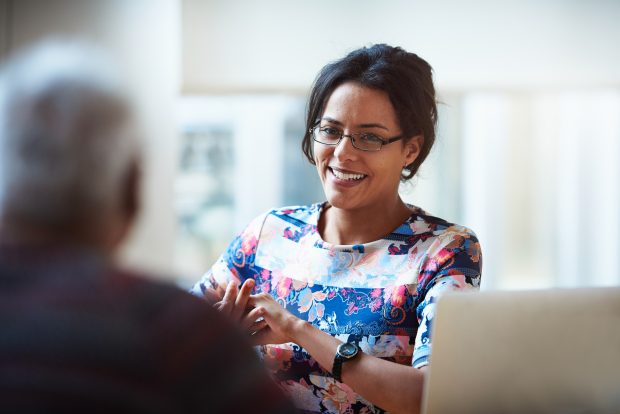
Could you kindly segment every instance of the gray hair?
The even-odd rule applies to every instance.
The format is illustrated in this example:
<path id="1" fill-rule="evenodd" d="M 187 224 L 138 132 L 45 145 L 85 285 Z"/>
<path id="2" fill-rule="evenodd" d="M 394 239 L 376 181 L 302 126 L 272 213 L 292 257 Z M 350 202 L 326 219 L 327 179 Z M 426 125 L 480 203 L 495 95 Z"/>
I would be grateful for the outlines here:
<path id="1" fill-rule="evenodd" d="M 138 155 L 138 140 L 131 127 L 129 104 L 106 60 L 100 52 L 85 45 L 74 42 L 48 41 L 22 53 L 10 60 L 0 72 L 0 214 L 16 214 L 22 219 L 50 224 L 60 224 L 71 220 L 76 214 L 103 213 L 120 200 L 121 181 Z"/>

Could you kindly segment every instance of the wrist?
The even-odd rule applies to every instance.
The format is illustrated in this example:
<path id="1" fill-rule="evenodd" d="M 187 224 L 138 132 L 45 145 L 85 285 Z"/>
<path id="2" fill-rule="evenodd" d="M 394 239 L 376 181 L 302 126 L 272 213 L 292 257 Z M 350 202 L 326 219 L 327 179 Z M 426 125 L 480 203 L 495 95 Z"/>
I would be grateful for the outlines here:
<path id="1" fill-rule="evenodd" d="M 342 343 L 337 347 L 332 367 L 332 375 L 337 382 L 342 382 L 342 368 L 343 364 L 354 360 L 360 353 L 360 349 L 355 343 L 347 342 L 346 343 Z"/>
<path id="2" fill-rule="evenodd" d="M 287 330 L 286 332 L 290 342 L 299 343 L 302 337 L 305 330 L 311 325 L 306 321 L 292 315 L 291 314 L 291 319 L 287 325 Z"/>

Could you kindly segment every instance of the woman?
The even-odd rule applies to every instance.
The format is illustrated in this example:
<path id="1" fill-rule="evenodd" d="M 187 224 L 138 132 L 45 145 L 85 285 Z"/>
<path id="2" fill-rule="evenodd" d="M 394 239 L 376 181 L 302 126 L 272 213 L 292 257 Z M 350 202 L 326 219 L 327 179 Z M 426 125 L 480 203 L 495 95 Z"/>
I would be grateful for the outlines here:
<path id="1" fill-rule="evenodd" d="M 309 161 L 316 166 L 327 200 L 316 205 L 275 209 L 255 219 L 230 246 L 213 267 L 195 287 L 195 292 L 219 300 L 218 306 L 250 328 L 268 366 L 302 411 L 311 412 L 419 412 L 425 370 L 431 350 L 430 331 L 436 298 L 448 290 L 478 288 L 480 280 L 481 263 L 479 243 L 473 231 L 429 215 L 420 208 L 404 203 L 398 195 L 399 182 L 412 179 L 434 143 L 437 112 L 430 65 L 416 55 L 388 45 L 376 45 L 355 51 L 322 69 L 311 93 L 302 148 Z M 256 325 L 252 323 L 259 317 L 264 319 Z M 219 286 L 220 297 L 212 290 Z"/>

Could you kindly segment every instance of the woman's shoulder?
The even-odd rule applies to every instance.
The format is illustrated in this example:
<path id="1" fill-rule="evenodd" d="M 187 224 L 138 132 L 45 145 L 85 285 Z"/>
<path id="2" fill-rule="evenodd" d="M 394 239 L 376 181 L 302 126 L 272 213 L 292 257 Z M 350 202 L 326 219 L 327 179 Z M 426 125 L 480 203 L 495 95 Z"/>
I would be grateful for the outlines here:
<path id="1" fill-rule="evenodd" d="M 308 205 L 286 206 L 269 209 L 256 216 L 252 219 L 247 227 L 250 228 L 261 228 L 269 218 L 276 217 L 284 219 L 287 218 L 301 220 L 307 220 L 315 216 L 318 216 L 318 212 L 320 211 L 321 203 L 314 204 Z"/>
<path id="2" fill-rule="evenodd" d="M 416 206 L 409 205 L 413 212 L 407 220 L 405 227 L 414 234 L 421 234 L 425 233 L 443 240 L 454 239 L 466 239 L 478 241 L 476 234 L 472 229 L 464 225 L 458 224 L 439 217 L 435 216 Z"/>
<path id="3" fill-rule="evenodd" d="M 477 236 L 473 230 L 466 226 L 454 223 L 444 219 L 429 214 L 421 209 L 416 209 L 407 221 L 410 230 L 415 236 L 410 238 L 415 241 L 417 257 L 421 259 L 422 266 L 428 266 L 437 269 L 449 262 L 454 266 L 470 269 L 467 277 L 480 274 L 481 264 L 481 247 Z"/>
<path id="4" fill-rule="evenodd" d="M 306 235 L 315 232 L 322 203 L 318 203 L 310 205 L 287 206 L 270 209 L 255 217 L 241 234 L 241 238 L 245 239 L 250 238 L 260 239 L 266 235 L 282 234 L 286 237 L 289 232 Z"/>

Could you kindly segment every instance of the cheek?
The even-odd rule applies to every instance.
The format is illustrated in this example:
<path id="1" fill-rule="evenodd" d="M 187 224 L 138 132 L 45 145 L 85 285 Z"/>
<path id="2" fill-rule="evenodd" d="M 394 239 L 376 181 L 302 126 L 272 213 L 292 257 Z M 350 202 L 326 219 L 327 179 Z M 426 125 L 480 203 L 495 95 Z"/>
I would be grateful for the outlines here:
<path id="1" fill-rule="evenodd" d="M 329 159 L 331 150 L 334 151 L 329 147 L 315 142 L 313 148 L 314 159 L 317 166 L 318 166 L 322 163 L 326 162 L 327 159 Z"/>
<path id="2" fill-rule="evenodd" d="M 389 159 L 387 160 L 382 160 L 374 165 L 374 169 L 379 175 L 380 173 L 381 178 L 387 182 L 399 182 L 400 180 L 402 169 L 399 160 L 393 159 Z"/>

